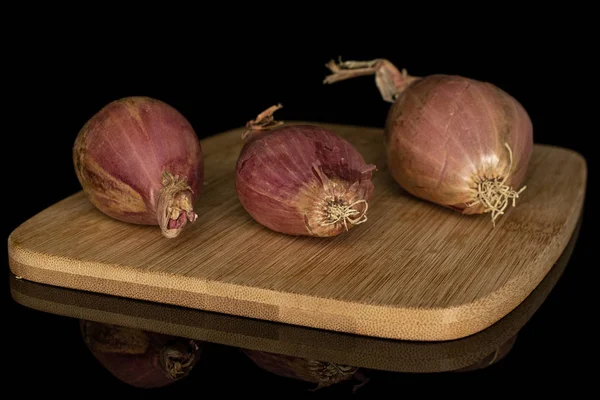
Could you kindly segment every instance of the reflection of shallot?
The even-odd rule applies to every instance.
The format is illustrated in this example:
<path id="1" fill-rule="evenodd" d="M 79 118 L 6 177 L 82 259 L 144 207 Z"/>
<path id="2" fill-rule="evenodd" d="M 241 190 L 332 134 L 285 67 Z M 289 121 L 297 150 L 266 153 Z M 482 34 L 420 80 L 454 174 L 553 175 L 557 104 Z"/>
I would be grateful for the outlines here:
<path id="1" fill-rule="evenodd" d="M 310 125 L 295 125 L 287 126 L 273 120 L 273 113 L 282 106 L 273 106 L 248 123 L 248 130 L 242 135 L 246 142 L 238 158 L 236 169 L 236 188 L 241 203 L 247 212 L 259 223 L 275 231 L 292 235 L 301 235 L 321 237 L 335 236 L 367 220 L 368 201 L 374 189 L 371 178 L 375 166 L 366 164 L 359 152 L 348 142 L 330 130 Z"/>
<path id="2" fill-rule="evenodd" d="M 81 320 L 80 324 L 82 335 L 87 346 L 95 357 L 110 373 L 123 382 L 136 387 L 147 388 L 152 388 L 165 386 L 187 376 L 198 360 L 201 353 L 201 349 L 196 341 L 129 328 Z"/>
<path id="3" fill-rule="evenodd" d="M 360 371 L 357 367 L 349 366 L 325 361 L 321 361 L 252 350 L 242 350 L 257 366 L 276 375 L 288 378 L 296 379 L 317 384 L 315 390 L 330 386 L 340 382 L 356 379 L 360 382 L 352 389 L 356 391 L 369 381 Z"/>
<path id="4" fill-rule="evenodd" d="M 448 207 L 465 214 L 490 213 L 493 224 L 509 205 L 515 206 L 515 201 L 525 188 L 520 186 L 524 181 L 533 146 L 533 127 L 527 112 L 516 99 L 492 84 L 454 75 L 432 75 L 422 78 L 408 75 L 405 70 L 400 71 L 388 60 L 378 59 L 369 61 L 330 62 L 327 66 L 333 73 L 324 79 L 327 84 L 360 76 L 375 75 L 376 83 L 384 100 L 392 103 L 385 126 L 385 139 L 389 169 L 396 181 L 408 192 L 419 198 Z"/>

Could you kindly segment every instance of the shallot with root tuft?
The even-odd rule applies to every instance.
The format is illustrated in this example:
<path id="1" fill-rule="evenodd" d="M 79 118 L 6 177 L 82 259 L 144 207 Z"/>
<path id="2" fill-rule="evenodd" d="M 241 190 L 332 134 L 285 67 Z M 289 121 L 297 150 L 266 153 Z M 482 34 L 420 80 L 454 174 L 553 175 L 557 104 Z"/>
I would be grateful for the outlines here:
<path id="1" fill-rule="evenodd" d="M 202 188 L 204 171 L 203 153 L 197 135 L 186 118 L 170 105 L 156 99 L 145 97 L 127 97 L 109 103 L 89 119 L 78 134 L 73 147 L 73 160 L 77 177 L 92 204 L 105 214 L 120 221 L 145 225 L 159 225 L 165 238 L 173 238 L 179 235 L 188 221 L 193 222 L 198 218 L 193 208 Z"/>
<path id="2" fill-rule="evenodd" d="M 235 186 L 241 203 L 254 220 L 273 231 L 293 235 L 328 237 L 337 235 L 367 221 L 368 201 L 374 189 L 371 179 L 375 165 L 366 164 L 361 155 L 351 144 L 330 130 L 312 125 L 285 125 L 280 121 L 274 121 L 273 113 L 282 107 L 278 105 L 269 108 L 248 123 L 242 139 L 246 141 L 237 161 Z"/>
<path id="3" fill-rule="evenodd" d="M 326 65 L 333 73 L 325 78 L 324 83 L 332 83 L 360 76 L 375 75 L 376 84 L 384 100 L 393 103 L 387 117 L 384 131 L 388 165 L 394 179 L 408 192 L 417 197 L 455 210 L 464 214 L 490 213 L 494 227 L 498 217 L 504 214 L 509 205 L 516 206 L 516 200 L 526 187 L 521 185 L 524 181 L 533 146 L 533 128 L 528 113 L 517 100 L 493 84 L 459 76 L 438 74 L 424 77 L 409 76 L 406 70 L 399 71 L 389 60 L 378 59 L 370 61 L 330 62 Z"/>

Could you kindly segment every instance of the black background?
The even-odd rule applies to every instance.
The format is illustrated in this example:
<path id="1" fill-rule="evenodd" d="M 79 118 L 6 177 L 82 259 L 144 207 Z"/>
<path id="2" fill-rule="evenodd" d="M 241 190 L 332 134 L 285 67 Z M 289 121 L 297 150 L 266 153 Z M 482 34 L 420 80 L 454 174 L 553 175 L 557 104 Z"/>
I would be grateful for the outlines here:
<path id="1" fill-rule="evenodd" d="M 534 124 L 534 141 L 569 148 L 581 153 L 588 162 L 591 184 L 595 150 L 591 142 L 598 128 L 592 123 L 594 83 L 589 55 L 597 49 L 577 17 L 557 16 L 540 26 L 545 17 L 497 22 L 462 23 L 434 30 L 431 22 L 407 26 L 397 23 L 393 29 L 367 28 L 351 20 L 340 28 L 306 19 L 296 26 L 280 18 L 259 21 L 242 15 L 234 23 L 236 30 L 205 26 L 212 16 L 204 13 L 201 21 L 185 30 L 163 26 L 158 19 L 139 27 L 78 19 L 76 26 L 65 30 L 54 20 L 47 26 L 22 26 L 7 44 L 5 63 L 10 72 L 4 76 L 11 108 L 3 108 L 10 128 L 4 131 L 4 237 L 26 219 L 80 189 L 71 163 L 71 146 L 82 124 L 108 102 L 124 96 L 139 95 L 153 96 L 172 105 L 188 118 L 201 138 L 240 126 L 267 107 L 280 101 L 285 107 L 278 112 L 278 119 L 317 121 L 382 127 L 389 105 L 382 100 L 370 76 L 329 86 L 321 85 L 327 71 L 323 65 L 331 58 L 358 59 L 386 58 L 414 75 L 423 76 L 435 73 L 457 74 L 491 82 L 513 95 L 525 106 Z M 425 393 L 440 387 L 467 387 L 473 383 L 486 383 L 489 392 L 524 381 L 532 388 L 563 386 L 574 389 L 588 382 L 586 361 L 595 353 L 591 324 L 598 312 L 593 308 L 591 271 L 598 263 L 590 260 L 593 204 L 592 189 L 588 189 L 583 228 L 570 264 L 544 305 L 523 329 L 512 352 L 503 361 L 483 371 L 466 374 L 419 375 L 384 374 L 357 393 L 358 397 L 399 395 L 413 389 Z M 235 352 L 223 351 L 202 362 L 192 378 L 170 389 L 151 392 L 134 390 L 113 378 L 96 363 L 81 341 L 76 321 L 27 309 L 11 300 L 7 279 L 3 290 L 8 338 L 4 352 L 7 382 L 18 391 L 41 389 L 47 394 L 73 395 L 116 390 L 137 396 L 164 397 L 186 388 L 200 397 L 202 392 L 273 394 L 305 393 L 301 384 L 262 373 Z M 316 392 L 315 397 L 349 393 L 349 386 Z"/>

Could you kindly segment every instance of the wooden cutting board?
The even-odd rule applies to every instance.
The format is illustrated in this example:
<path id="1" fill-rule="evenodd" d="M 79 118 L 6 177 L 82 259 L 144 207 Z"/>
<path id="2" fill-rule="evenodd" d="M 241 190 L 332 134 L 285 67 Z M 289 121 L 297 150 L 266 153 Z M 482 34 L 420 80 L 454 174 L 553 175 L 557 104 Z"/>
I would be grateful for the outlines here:
<path id="1" fill-rule="evenodd" d="M 566 267 L 576 243 L 580 224 L 557 262 L 531 294 L 512 311 L 493 325 L 482 331 L 461 339 L 439 342 L 421 342 L 383 339 L 328 331 L 235 316 L 164 304 L 40 284 L 11 276 L 10 286 L 13 299 L 21 305 L 44 312 L 102 323 L 121 326 L 247 349 L 330 362 L 358 367 L 401 372 L 438 372 L 458 370 L 479 363 L 491 355 L 491 361 L 495 359 L 498 350 L 507 342 L 511 341 L 535 313 L 551 291 Z"/>
<path id="2" fill-rule="evenodd" d="M 234 186 L 235 161 L 241 149 L 240 128 L 201 141 L 205 155 L 205 189 L 196 207 L 199 219 L 176 239 L 165 239 L 156 227 L 137 226 L 113 220 L 94 208 L 81 191 L 39 213 L 11 232 L 8 242 L 10 268 L 15 275 L 41 283 L 316 328 L 386 338 L 430 341 L 456 339 L 481 331 L 514 309 L 542 280 L 565 248 L 583 208 L 587 175 L 586 161 L 574 151 L 536 144 L 525 183 L 527 187 L 519 199 L 517 207 L 510 209 L 493 228 L 489 216 L 465 216 L 410 196 L 395 183 L 386 167 L 381 129 L 350 126 L 319 124 L 340 134 L 356 146 L 367 162 L 378 165 L 374 177 L 375 193 L 369 204 L 369 220 L 334 238 L 291 237 L 268 230 L 252 220 L 239 203 Z"/>

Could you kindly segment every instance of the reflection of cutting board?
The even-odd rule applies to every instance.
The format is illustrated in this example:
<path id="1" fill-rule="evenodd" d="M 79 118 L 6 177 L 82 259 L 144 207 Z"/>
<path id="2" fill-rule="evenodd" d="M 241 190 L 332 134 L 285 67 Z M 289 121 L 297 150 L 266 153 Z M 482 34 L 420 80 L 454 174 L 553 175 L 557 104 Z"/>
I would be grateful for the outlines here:
<path id="1" fill-rule="evenodd" d="M 578 155 L 565 149 L 536 145 L 528 173 L 527 188 L 516 205 L 492 228 L 489 216 L 465 216 L 407 195 L 392 179 L 386 167 L 380 129 L 325 124 L 355 145 L 367 162 L 377 164 L 379 171 L 374 174 L 375 193 L 369 204 L 369 221 L 333 238 L 297 238 L 275 233 L 254 222 L 240 206 L 234 187 L 234 165 L 241 148 L 240 129 L 206 139 L 202 143 L 206 158 L 205 190 L 196 207 L 199 219 L 177 239 L 165 239 L 156 227 L 136 226 L 115 221 L 95 210 L 82 193 L 75 194 L 26 221 L 11 234 L 8 241 L 11 271 L 26 279 L 49 284 L 305 326 L 387 338 L 419 340 L 445 340 L 467 336 L 488 327 L 517 306 L 545 276 L 564 249 L 573 232 L 582 209 L 587 173 L 585 161 Z"/>

